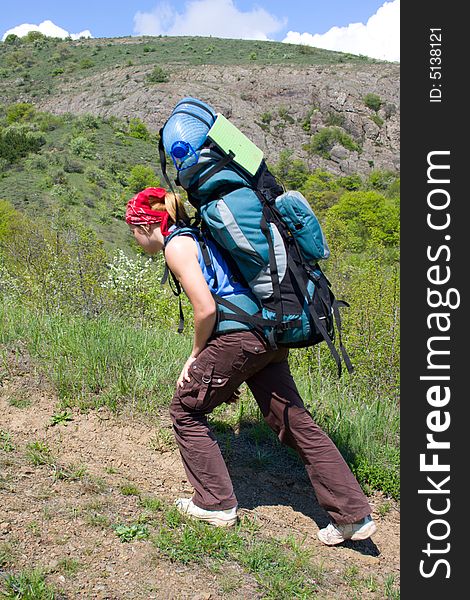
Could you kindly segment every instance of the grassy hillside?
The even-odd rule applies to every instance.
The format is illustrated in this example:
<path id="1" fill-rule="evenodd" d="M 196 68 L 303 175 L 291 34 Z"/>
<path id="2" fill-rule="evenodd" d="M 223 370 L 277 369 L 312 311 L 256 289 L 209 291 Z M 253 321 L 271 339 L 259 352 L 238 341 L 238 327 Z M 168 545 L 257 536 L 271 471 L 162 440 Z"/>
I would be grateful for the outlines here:
<path id="1" fill-rule="evenodd" d="M 46 216 L 63 208 L 74 213 L 85 223 L 95 230 L 106 243 L 114 248 L 127 246 L 129 237 L 123 218 L 126 202 L 140 189 L 152 185 L 158 185 L 160 180 L 155 171 L 158 151 L 156 137 L 148 132 L 145 126 L 136 119 L 127 123 L 118 119 L 102 119 L 91 116 L 77 117 L 70 115 L 59 117 L 37 111 L 29 104 L 24 103 L 0 107 L 0 199 L 7 199 L 17 208 L 25 210 L 31 215 Z"/>
<path id="2" fill-rule="evenodd" d="M 169 65 L 251 65 L 255 64 L 270 65 L 284 64 L 301 65 L 324 65 L 342 63 L 367 63 L 380 62 L 366 57 L 283 43 L 196 37 L 147 37 L 81 40 L 75 41 L 44 37 L 35 33 L 23 38 L 7 38 L 6 42 L 0 44 L 0 98 L 4 101 L 12 101 L 20 96 L 38 99 L 53 94 L 60 85 L 69 80 L 75 80 L 113 68 L 134 65 L 156 65 L 164 69 Z"/>

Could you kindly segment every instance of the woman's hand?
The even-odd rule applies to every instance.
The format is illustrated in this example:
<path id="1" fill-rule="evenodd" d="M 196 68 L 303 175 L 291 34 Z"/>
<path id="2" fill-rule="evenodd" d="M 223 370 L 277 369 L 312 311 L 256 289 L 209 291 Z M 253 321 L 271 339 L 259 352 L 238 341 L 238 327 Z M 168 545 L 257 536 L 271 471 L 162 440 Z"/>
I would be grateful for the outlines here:
<path id="1" fill-rule="evenodd" d="M 177 386 L 182 387 L 183 387 L 184 383 L 184 381 L 190 381 L 189 372 L 190 368 L 192 364 L 196 359 L 195 357 L 191 356 L 187 359 L 187 360 L 185 364 L 177 381 Z"/>

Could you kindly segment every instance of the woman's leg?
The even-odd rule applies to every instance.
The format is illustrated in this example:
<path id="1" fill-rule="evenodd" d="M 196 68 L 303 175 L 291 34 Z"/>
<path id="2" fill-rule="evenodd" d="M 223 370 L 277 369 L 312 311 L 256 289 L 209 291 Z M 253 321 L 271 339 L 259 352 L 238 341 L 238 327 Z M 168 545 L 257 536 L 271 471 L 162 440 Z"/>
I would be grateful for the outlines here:
<path id="1" fill-rule="evenodd" d="M 202 508 L 208 510 L 223 510 L 235 507 L 237 502 L 229 474 L 216 439 L 208 425 L 207 416 L 215 407 L 228 400 L 243 381 L 254 372 L 261 369 L 276 356 L 276 352 L 267 350 L 264 344 L 252 333 L 248 331 L 222 335 L 211 340 L 192 365 L 190 381 L 177 389 L 171 404 L 170 410 L 175 436 L 189 482 L 194 488 L 193 503 Z"/>
<path id="2" fill-rule="evenodd" d="M 371 513 L 368 501 L 342 456 L 332 441 L 314 421 L 304 405 L 291 374 L 287 360 L 277 363 L 271 363 L 246 381 L 253 394 L 268 425 L 275 431 L 280 441 L 296 450 L 302 459 L 320 504 L 338 524 L 355 523 Z"/>

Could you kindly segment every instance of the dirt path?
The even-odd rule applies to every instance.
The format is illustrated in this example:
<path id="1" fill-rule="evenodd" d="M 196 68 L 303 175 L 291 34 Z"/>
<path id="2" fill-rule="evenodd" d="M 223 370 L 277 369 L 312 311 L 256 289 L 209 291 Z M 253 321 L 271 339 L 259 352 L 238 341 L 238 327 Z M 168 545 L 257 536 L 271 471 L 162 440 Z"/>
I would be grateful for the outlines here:
<path id="1" fill-rule="evenodd" d="M 142 498 L 152 498 L 171 504 L 175 498 L 192 493 L 172 441 L 166 415 L 152 423 L 129 413 L 117 416 L 104 408 L 84 414 L 73 410 L 73 420 L 50 426 L 51 416 L 58 413 L 57 400 L 45 382 L 28 368 L 17 368 L 15 373 L 3 379 L 0 391 L 0 555 L 0 574 L 38 567 L 44 570 L 47 582 L 60 590 L 60 598 L 133 599 L 170 599 L 263 598 L 262 593 L 254 577 L 235 563 L 225 563 L 222 569 L 214 569 L 208 564 L 170 562 L 148 538 L 122 544 L 112 525 L 135 523 L 143 511 Z M 257 519 L 262 537 L 283 538 L 290 533 L 312 550 L 312 559 L 323 571 L 317 598 L 398 598 L 399 572 L 399 514 L 397 505 L 377 495 L 371 498 L 378 530 L 372 541 L 345 544 L 332 548 L 324 547 L 316 538 L 317 528 L 325 523 L 325 515 L 317 504 L 301 465 L 284 451 L 283 458 L 275 457 L 276 471 L 254 445 L 241 435 L 234 435 L 225 449 L 240 505 L 240 513 Z M 33 464 L 31 444 L 35 444 L 36 454 L 46 455 L 45 464 Z"/>

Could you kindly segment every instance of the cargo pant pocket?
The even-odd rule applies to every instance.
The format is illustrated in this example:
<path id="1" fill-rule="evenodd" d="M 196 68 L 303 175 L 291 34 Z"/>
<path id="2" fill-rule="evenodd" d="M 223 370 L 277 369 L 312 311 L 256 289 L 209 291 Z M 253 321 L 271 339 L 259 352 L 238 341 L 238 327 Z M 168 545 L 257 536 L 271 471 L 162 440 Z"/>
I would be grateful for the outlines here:
<path id="1" fill-rule="evenodd" d="M 241 353 L 234 365 L 234 369 L 243 373 L 248 371 L 259 363 L 263 361 L 267 351 L 266 347 L 260 340 L 255 337 L 251 339 L 242 339 L 241 344 Z"/>
<path id="2" fill-rule="evenodd" d="M 195 362 L 192 366 L 190 374 L 190 382 L 184 382 L 183 387 L 178 389 L 177 394 L 182 404 L 191 411 L 208 412 L 229 398 L 234 390 L 228 390 L 228 377 L 223 377 L 214 375 L 215 364 L 208 364 L 203 367 Z"/>

